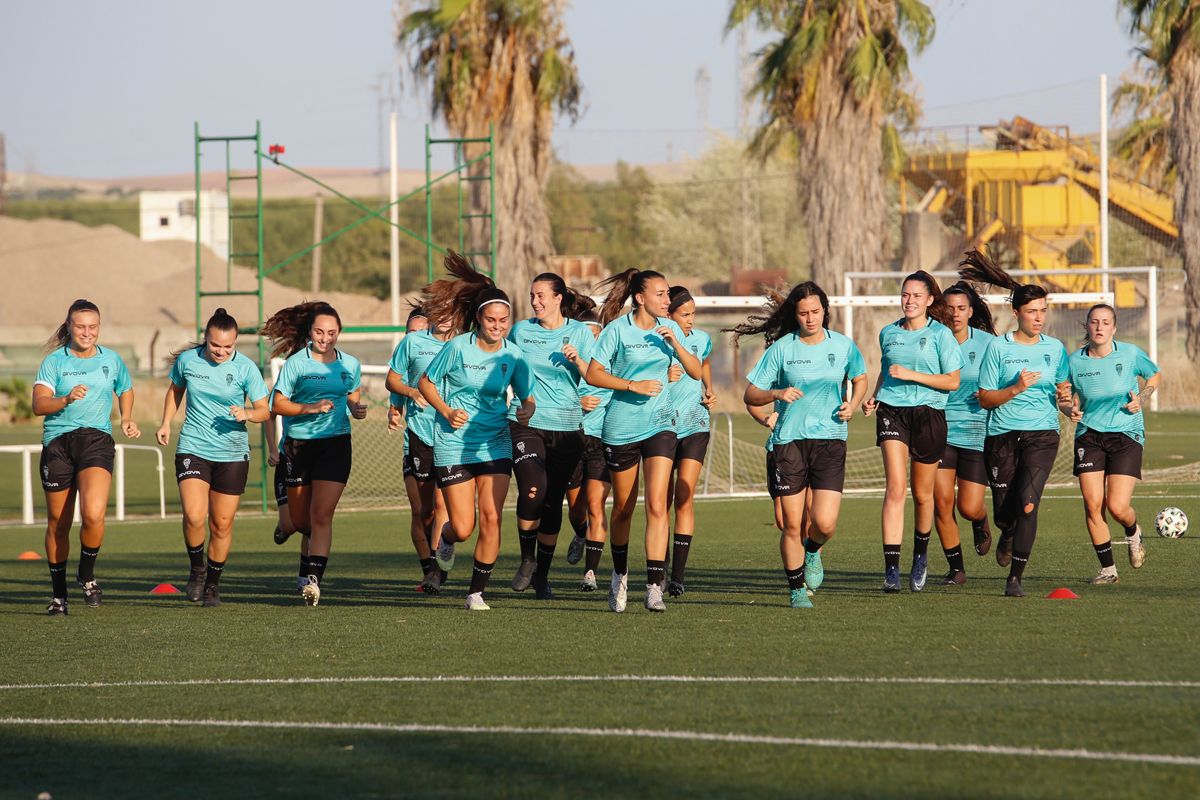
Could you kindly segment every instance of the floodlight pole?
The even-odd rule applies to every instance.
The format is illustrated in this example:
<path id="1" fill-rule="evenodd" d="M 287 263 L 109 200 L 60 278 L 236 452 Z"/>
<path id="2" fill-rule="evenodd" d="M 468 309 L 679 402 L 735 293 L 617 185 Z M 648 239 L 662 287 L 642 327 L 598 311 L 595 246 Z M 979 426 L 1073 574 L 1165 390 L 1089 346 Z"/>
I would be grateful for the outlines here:
<path id="1" fill-rule="evenodd" d="M 390 159 L 389 182 L 390 257 L 390 276 L 391 322 L 392 326 L 400 326 L 399 242 L 398 185 L 398 119 L 397 112 L 390 112 Z M 392 337 L 393 348 L 400 340 L 398 332 L 393 332 Z"/>
<path id="2" fill-rule="evenodd" d="M 1109 266 L 1109 209 L 1108 186 L 1109 173 L 1108 142 L 1108 101 L 1107 74 L 1101 74 L 1099 79 L 1100 93 L 1100 179 L 1099 192 L 1100 214 L 1100 266 L 1106 270 Z M 1101 290 L 1107 293 L 1110 289 L 1110 277 L 1106 272 L 1102 274 Z"/>

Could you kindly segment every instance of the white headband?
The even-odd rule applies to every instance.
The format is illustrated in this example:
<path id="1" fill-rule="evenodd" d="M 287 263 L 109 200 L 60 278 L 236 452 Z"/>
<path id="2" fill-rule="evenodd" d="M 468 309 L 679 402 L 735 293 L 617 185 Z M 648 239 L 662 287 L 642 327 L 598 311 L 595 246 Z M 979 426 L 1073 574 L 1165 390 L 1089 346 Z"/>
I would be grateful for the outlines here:
<path id="1" fill-rule="evenodd" d="M 502 303 L 511 308 L 511 304 L 506 300 L 499 298 L 494 298 L 483 302 L 480 304 L 479 309 L 481 309 L 485 306 L 492 303 Z"/>
<path id="2" fill-rule="evenodd" d="M 598 321 L 585 321 L 585 324 L 592 325 L 598 327 L 603 327 L 602 323 Z"/>

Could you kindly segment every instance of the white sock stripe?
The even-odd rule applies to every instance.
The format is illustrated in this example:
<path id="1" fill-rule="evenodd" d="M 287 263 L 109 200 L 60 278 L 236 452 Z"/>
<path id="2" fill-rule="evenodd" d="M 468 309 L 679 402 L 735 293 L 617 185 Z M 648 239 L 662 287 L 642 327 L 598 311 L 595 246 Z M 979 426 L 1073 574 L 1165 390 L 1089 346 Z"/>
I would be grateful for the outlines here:
<path id="1" fill-rule="evenodd" d="M 0 717 L 0 725 L 25 726 L 123 725 L 127 726 L 210 727 L 237 729 L 320 730 L 369 732 L 539 736 L 544 735 L 634 738 L 740 744 L 751 744 L 840 749 L 881 750 L 920 752 L 944 752 L 1036 758 L 1125 762 L 1200 767 L 1200 757 L 1196 756 L 1066 749 L 974 744 L 791 737 L 765 735 L 634 728 L 604 728 L 434 725 L 406 723 L 339 723 L 335 722 L 248 720 L 34 718 Z"/>

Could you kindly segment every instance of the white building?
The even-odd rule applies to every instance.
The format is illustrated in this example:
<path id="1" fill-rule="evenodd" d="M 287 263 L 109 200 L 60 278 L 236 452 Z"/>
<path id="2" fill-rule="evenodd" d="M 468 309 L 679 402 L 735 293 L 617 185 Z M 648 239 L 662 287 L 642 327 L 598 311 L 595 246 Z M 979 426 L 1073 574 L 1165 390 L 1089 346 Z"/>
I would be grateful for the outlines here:
<path id="1" fill-rule="evenodd" d="M 143 241 L 180 240 L 195 242 L 196 236 L 195 191 L 141 191 L 139 197 L 140 237 Z M 209 190 L 200 192 L 201 215 L 200 241 L 222 259 L 227 259 L 229 251 L 229 197 L 224 191 Z"/>

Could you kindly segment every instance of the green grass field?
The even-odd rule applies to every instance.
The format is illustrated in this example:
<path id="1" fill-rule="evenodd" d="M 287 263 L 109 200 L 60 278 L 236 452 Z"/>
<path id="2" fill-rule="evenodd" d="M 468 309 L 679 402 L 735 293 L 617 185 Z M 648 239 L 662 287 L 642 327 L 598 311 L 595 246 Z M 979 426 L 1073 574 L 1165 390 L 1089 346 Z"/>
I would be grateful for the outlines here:
<path id="1" fill-rule="evenodd" d="M 187 569 L 176 522 L 112 523 L 98 567 L 106 603 L 89 610 L 75 590 L 69 618 L 44 617 L 49 588 L 45 562 L 14 561 L 20 550 L 41 550 L 40 528 L 0 529 L 0 744 L 3 796 L 254 796 L 609 797 L 638 795 L 796 797 L 1196 797 L 1200 792 L 1200 643 L 1196 623 L 1200 537 L 1147 538 L 1148 562 L 1135 573 L 1118 546 L 1120 585 L 1088 587 L 1096 568 L 1075 492 L 1055 490 L 1045 501 L 1023 601 L 1002 598 L 1003 570 L 970 554 L 966 587 L 882 595 L 878 498 L 847 497 L 839 533 L 825 552 L 827 579 L 810 612 L 789 609 L 768 500 L 702 502 L 686 595 L 655 616 L 641 608 L 641 542 L 632 543 L 630 608 L 623 616 L 608 612 L 604 593 L 580 594 L 561 547 L 554 574 L 557 600 L 542 603 L 506 588 L 517 562 L 511 515 L 485 615 L 462 611 L 468 550 L 440 598 L 416 594 L 418 573 L 403 514 L 342 514 L 320 607 L 305 608 L 294 593 L 295 549 L 272 544 L 270 520 L 246 516 L 237 528 L 220 610 L 194 607 L 181 598 L 147 594 L 159 580 L 182 586 Z M 1143 521 L 1170 503 L 1200 520 L 1200 485 L 1143 487 L 1136 502 Z M 1059 585 L 1076 590 L 1079 601 L 1050 601 L 1042 596 Z M 945 569 L 935 544 L 930 573 Z"/>

